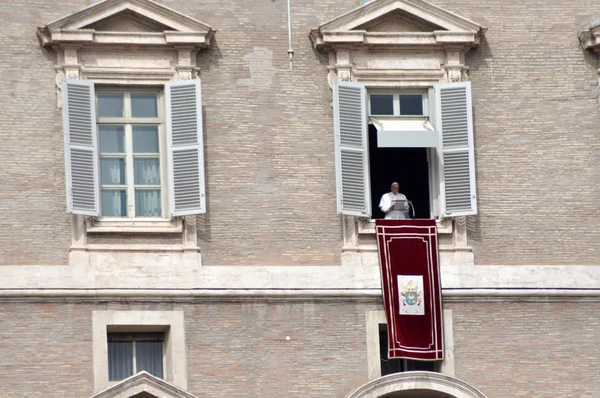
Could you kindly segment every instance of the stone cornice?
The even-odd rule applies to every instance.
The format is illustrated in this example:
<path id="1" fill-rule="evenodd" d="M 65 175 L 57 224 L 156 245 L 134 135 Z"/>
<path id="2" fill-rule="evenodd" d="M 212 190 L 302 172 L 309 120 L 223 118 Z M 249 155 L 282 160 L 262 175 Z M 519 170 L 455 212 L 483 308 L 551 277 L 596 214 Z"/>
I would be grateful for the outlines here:
<path id="1" fill-rule="evenodd" d="M 106 0 L 63 18 L 59 19 L 39 28 L 37 33 L 42 45 L 47 46 L 64 46 L 97 44 L 124 45 L 185 45 L 200 48 L 208 47 L 216 31 L 208 25 L 184 15 L 151 0 Z M 85 28 L 90 25 L 110 18 L 124 11 L 129 11 L 159 25 L 168 28 L 155 32 L 135 32 L 101 31 Z"/>
<path id="2" fill-rule="evenodd" d="M 200 267 L 180 265 L 176 267 L 155 265 L 115 267 L 109 264 L 92 267 L 74 266 L 0 266 L 0 298 L 7 299 L 78 297 L 92 300 L 121 297 L 151 301 L 161 297 L 167 297 L 173 300 L 192 300 L 215 297 L 226 300 L 241 300 L 257 298 L 312 299 L 367 299 L 381 297 L 380 271 L 378 266 L 204 266 Z M 554 299 L 600 300 L 600 266 L 575 266 L 449 266 L 441 268 L 444 300 L 458 301 L 530 299 L 534 301 Z"/>
<path id="3" fill-rule="evenodd" d="M 342 46 L 422 46 L 449 47 L 453 45 L 462 48 L 469 48 L 478 44 L 486 29 L 476 23 L 421 0 L 379 0 L 364 5 L 325 23 L 310 32 L 310 38 L 317 49 L 324 49 Z M 385 15 L 401 11 L 439 28 L 429 32 L 369 32 L 359 28 Z"/>

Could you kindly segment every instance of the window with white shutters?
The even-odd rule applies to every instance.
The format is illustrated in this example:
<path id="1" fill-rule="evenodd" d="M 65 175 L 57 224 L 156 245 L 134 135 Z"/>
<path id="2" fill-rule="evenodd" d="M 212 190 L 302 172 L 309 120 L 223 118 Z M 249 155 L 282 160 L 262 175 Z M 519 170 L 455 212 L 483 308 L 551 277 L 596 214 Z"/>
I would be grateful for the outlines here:
<path id="1" fill-rule="evenodd" d="M 452 217 L 476 214 L 475 177 L 470 83 L 456 83 L 437 85 L 427 91 L 393 89 L 387 90 L 377 89 L 369 90 L 368 104 L 366 108 L 366 87 L 358 83 L 337 82 L 334 88 L 334 121 L 338 212 L 347 215 L 378 218 L 384 216 L 377 205 L 382 195 L 389 191 L 390 183 L 398 181 L 401 193 L 405 194 L 410 202 L 409 217 L 422 218 Z"/>
<path id="2" fill-rule="evenodd" d="M 164 90 L 132 87 L 115 89 L 95 86 L 89 81 L 67 79 L 63 84 L 63 113 L 68 211 L 74 214 L 101 216 L 103 220 L 153 219 L 205 213 L 205 199 L 201 100 L 199 80 L 180 81 L 166 84 Z"/>

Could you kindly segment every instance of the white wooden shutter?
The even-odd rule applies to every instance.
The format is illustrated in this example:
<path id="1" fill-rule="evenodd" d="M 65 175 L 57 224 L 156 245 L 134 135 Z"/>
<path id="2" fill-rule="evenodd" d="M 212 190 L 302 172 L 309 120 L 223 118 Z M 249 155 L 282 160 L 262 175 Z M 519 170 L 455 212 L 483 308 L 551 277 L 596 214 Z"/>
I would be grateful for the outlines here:
<path id="1" fill-rule="evenodd" d="M 371 217 L 371 203 L 368 146 L 368 130 L 366 100 L 366 88 L 363 84 L 337 81 L 333 88 L 334 106 L 334 123 L 336 170 L 337 208 L 338 212 L 343 214 L 364 217 Z"/>
<path id="2" fill-rule="evenodd" d="M 439 145 L 440 173 L 441 180 L 440 189 L 440 198 L 442 213 L 444 217 L 464 216 L 477 214 L 475 175 L 473 131 L 471 92 L 471 87 L 469 82 L 442 84 L 434 86 L 436 101 L 436 123 L 441 136 Z"/>
<path id="3" fill-rule="evenodd" d="M 201 90 L 200 79 L 168 82 L 165 86 L 167 117 L 167 139 L 169 170 L 169 206 L 171 217 L 205 213 L 205 192 L 202 121 Z"/>
<path id="4" fill-rule="evenodd" d="M 98 147 L 96 120 L 95 97 L 94 83 L 88 81 L 65 79 L 62 84 L 63 106 L 63 118 L 65 149 L 67 211 L 71 213 L 92 216 L 100 216 L 99 196 Z"/>

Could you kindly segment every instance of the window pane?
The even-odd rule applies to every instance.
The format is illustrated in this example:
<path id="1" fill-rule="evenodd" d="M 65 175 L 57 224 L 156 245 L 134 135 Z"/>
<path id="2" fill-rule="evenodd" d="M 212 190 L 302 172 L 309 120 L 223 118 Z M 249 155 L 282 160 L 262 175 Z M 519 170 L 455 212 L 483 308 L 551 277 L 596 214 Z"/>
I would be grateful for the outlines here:
<path id="1" fill-rule="evenodd" d="M 393 95 L 370 95 L 370 99 L 371 113 L 373 115 L 393 115 Z"/>
<path id="2" fill-rule="evenodd" d="M 400 115 L 423 115 L 423 99 L 421 94 L 401 94 L 399 99 L 400 103 Z"/>
<path id="3" fill-rule="evenodd" d="M 133 342 L 108 342 L 108 357 L 109 381 L 116 381 L 125 379 L 133 374 Z"/>
<path id="4" fill-rule="evenodd" d="M 101 198 L 102 216 L 109 217 L 123 217 L 127 216 L 127 198 L 125 190 L 114 190 L 102 189 Z"/>
<path id="5" fill-rule="evenodd" d="M 157 118 L 157 97 L 156 93 L 131 93 L 131 99 L 132 117 L 137 118 Z"/>
<path id="6" fill-rule="evenodd" d="M 160 163 L 159 159 L 155 158 L 148 159 L 146 158 L 135 158 L 134 161 L 134 181 L 135 185 L 160 185 Z"/>
<path id="7" fill-rule="evenodd" d="M 159 378 L 163 378 L 163 345 L 161 341 L 155 342 L 138 342 L 136 344 L 136 372 L 145 371 Z"/>
<path id="8" fill-rule="evenodd" d="M 125 185 L 125 158 L 100 158 L 101 178 L 101 185 Z"/>
<path id="9" fill-rule="evenodd" d="M 136 189 L 135 192 L 136 217 L 162 217 L 161 206 L 161 199 L 160 190 L 140 190 Z"/>
<path id="10" fill-rule="evenodd" d="M 102 125 L 99 126 L 100 146 L 100 153 L 124 153 L 124 126 L 110 126 Z"/>
<path id="11" fill-rule="evenodd" d="M 123 93 L 98 93 L 98 117 L 123 117 Z"/>
<path id="12" fill-rule="evenodd" d="M 133 126 L 133 153 L 159 153 L 158 126 Z"/>

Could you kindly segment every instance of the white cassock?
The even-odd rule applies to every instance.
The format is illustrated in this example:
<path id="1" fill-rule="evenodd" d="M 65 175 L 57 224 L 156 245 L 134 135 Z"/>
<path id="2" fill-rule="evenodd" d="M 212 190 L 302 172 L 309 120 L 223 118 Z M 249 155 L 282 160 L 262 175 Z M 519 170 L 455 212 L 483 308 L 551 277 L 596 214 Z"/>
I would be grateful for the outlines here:
<path id="1" fill-rule="evenodd" d="M 390 192 L 383 195 L 380 201 L 379 207 L 385 214 L 385 219 L 407 219 L 408 205 L 406 196 L 400 193 L 395 194 Z"/>

